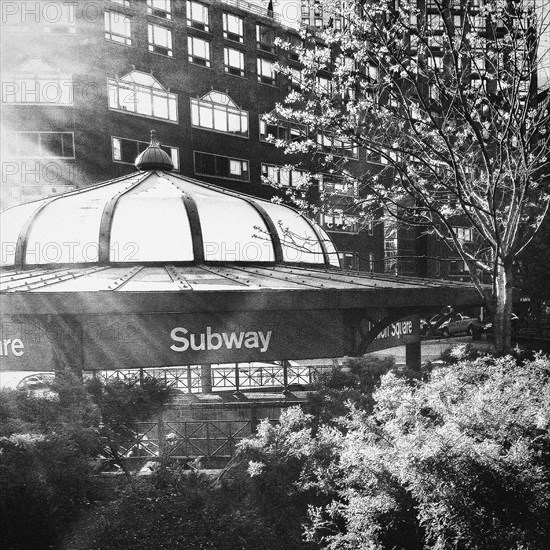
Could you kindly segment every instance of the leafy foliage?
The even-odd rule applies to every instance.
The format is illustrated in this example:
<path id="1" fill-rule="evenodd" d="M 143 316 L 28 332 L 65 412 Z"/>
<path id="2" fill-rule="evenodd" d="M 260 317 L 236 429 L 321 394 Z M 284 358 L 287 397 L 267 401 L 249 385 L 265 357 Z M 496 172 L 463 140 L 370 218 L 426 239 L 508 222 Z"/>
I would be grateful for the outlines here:
<path id="1" fill-rule="evenodd" d="M 403 549 L 545 549 L 550 535 L 547 515 L 550 495 L 550 359 L 543 357 L 517 364 L 511 357 L 497 358 L 485 357 L 432 371 L 429 380 L 413 382 L 390 373 L 384 376 L 380 388 L 374 393 L 375 407 L 372 415 L 353 407 L 340 426 L 321 426 L 314 437 L 311 427 L 312 417 L 296 412 L 294 417 L 282 417 L 277 433 L 292 432 L 285 443 L 275 445 L 266 439 L 263 449 L 277 463 L 277 452 L 289 457 L 304 456 L 297 486 L 328 498 L 330 502 L 310 507 L 309 539 L 333 550 L 398 548 Z"/>
<path id="2" fill-rule="evenodd" d="M 368 355 L 360 357 L 347 357 L 341 366 L 335 366 L 328 370 L 321 373 L 314 386 L 314 391 L 309 394 L 305 409 L 314 415 L 316 425 L 320 423 L 331 423 L 348 412 L 350 404 L 358 409 L 371 413 L 374 406 L 373 394 L 380 383 L 382 376 L 391 371 L 395 372 L 395 361 L 393 356 L 380 357 Z M 407 369 L 403 369 L 398 375 L 410 378 L 415 378 L 419 376 L 418 372 Z"/>
<path id="3" fill-rule="evenodd" d="M 121 426 L 119 419 L 125 420 L 132 429 L 136 422 L 158 411 L 170 396 L 170 392 L 157 383 L 147 386 L 91 383 L 89 392 L 81 380 L 67 372 L 60 372 L 56 376 L 50 397 L 36 397 L 22 391 L 0 391 L 0 547 L 15 550 L 41 550 L 52 546 L 60 539 L 67 528 L 90 503 L 102 497 L 104 491 L 94 474 L 97 470 L 98 460 L 105 452 L 106 433 L 117 435 L 111 439 L 112 447 L 119 456 L 130 435 Z"/>
<path id="4" fill-rule="evenodd" d="M 243 488 L 226 480 L 220 482 L 206 476 L 174 468 L 162 468 L 153 475 L 151 480 L 142 480 L 131 490 L 126 490 L 114 501 L 87 514 L 76 527 L 72 536 L 62 546 L 68 550 L 109 550 L 130 548 L 137 550 L 185 548 L 191 550 L 215 549 L 220 550 L 279 550 L 283 548 L 291 550 L 305 550 L 311 546 L 298 540 L 294 541 L 287 534 L 296 524 L 290 526 L 265 515 L 265 510 L 243 497 L 246 492 Z"/>

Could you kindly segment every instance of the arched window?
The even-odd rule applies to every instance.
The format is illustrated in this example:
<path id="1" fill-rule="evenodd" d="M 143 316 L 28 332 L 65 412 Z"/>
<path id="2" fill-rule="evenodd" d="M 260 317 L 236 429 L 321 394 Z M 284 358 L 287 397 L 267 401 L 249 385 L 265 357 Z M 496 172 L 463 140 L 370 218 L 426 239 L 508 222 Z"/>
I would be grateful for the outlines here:
<path id="1" fill-rule="evenodd" d="M 201 98 L 191 98 L 191 109 L 192 125 L 201 128 L 230 134 L 242 137 L 248 137 L 248 112 L 240 109 L 230 97 L 230 96 L 224 93 L 216 91 L 212 91 Z"/>
<path id="2" fill-rule="evenodd" d="M 177 103 L 177 94 L 169 93 L 152 75 L 138 71 L 132 71 L 121 78 L 108 80 L 109 92 L 109 108 L 113 110 L 122 111 L 138 115 L 174 122 L 178 122 Z"/>
<path id="3" fill-rule="evenodd" d="M 16 103 L 65 106 L 73 105 L 73 86 L 72 75 L 64 74 L 57 70 L 41 59 L 33 57 L 21 65 L 15 73 L 3 75 L 2 84 L 2 103 Z"/>

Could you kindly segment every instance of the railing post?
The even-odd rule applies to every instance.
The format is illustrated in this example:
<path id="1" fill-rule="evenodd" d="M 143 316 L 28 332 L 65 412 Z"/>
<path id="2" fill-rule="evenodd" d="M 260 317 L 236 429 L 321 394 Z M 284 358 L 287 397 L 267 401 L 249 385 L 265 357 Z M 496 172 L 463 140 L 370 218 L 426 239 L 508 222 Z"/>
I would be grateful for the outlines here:
<path id="1" fill-rule="evenodd" d="M 239 364 L 237 363 L 235 363 L 235 371 L 234 369 L 235 375 L 235 392 L 238 393 L 240 392 L 240 388 L 239 371 Z"/>
<path id="2" fill-rule="evenodd" d="M 286 359 L 282 361 L 283 373 L 283 383 L 284 391 L 288 391 L 288 369 L 289 363 Z"/>
<path id="3" fill-rule="evenodd" d="M 191 365 L 187 365 L 187 379 L 188 393 L 192 393 L 192 382 L 191 369 Z"/>
<path id="4" fill-rule="evenodd" d="M 159 459 L 163 460 L 167 458 L 166 448 L 167 448 L 165 437 L 165 430 L 163 416 L 163 411 L 161 411 L 158 416 L 157 432 L 159 451 Z"/>
<path id="5" fill-rule="evenodd" d="M 201 379 L 202 393 L 208 394 L 212 392 L 212 369 L 210 364 L 201 364 Z"/>

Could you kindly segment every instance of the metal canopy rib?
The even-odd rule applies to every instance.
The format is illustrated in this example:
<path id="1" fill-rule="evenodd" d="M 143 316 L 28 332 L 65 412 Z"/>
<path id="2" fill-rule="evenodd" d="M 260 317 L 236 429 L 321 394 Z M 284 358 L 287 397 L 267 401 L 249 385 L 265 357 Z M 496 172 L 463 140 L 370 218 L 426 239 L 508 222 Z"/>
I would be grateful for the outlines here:
<path id="1" fill-rule="evenodd" d="M 242 200 L 250 205 L 257 211 L 269 230 L 274 250 L 275 262 L 280 263 L 284 261 L 283 249 L 276 226 L 272 219 L 263 207 L 259 204 L 260 200 L 256 197 L 252 197 L 242 193 L 238 193 L 224 188 L 214 186 L 198 180 L 192 180 L 191 183 L 195 185 L 227 195 Z M 171 173 L 170 176 L 183 181 L 185 183 L 188 179 L 180 175 Z M 182 184 L 174 183 L 181 189 L 183 189 Z"/>
<path id="2" fill-rule="evenodd" d="M 148 178 L 152 174 L 148 173 L 141 173 L 135 182 L 129 179 L 129 186 L 115 194 L 107 203 L 104 208 L 101 219 L 98 240 L 98 259 L 99 263 L 108 263 L 110 259 L 111 232 L 113 219 L 115 210 L 120 199 L 126 194 L 135 188 Z"/>
<path id="3" fill-rule="evenodd" d="M 83 194 L 114 183 L 128 179 L 128 175 L 120 178 L 115 179 L 105 182 L 68 192 L 53 196 L 40 205 L 29 217 L 20 231 L 17 242 L 16 247 L 14 263 L 16 266 L 23 267 L 25 264 L 25 259 L 27 250 L 28 238 L 31 227 L 37 218 L 44 210 L 48 206 L 54 202 L 65 197 L 79 194 Z"/>

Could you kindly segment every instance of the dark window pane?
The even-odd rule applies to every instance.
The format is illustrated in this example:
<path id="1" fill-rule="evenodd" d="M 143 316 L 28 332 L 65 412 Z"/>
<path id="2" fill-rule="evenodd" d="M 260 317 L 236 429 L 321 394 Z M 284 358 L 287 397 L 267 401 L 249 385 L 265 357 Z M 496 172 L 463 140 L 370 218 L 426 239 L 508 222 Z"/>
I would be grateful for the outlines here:
<path id="1" fill-rule="evenodd" d="M 73 138 L 72 134 L 67 133 L 63 133 L 63 155 L 64 157 L 73 158 L 74 156 L 74 145 Z"/>
<path id="2" fill-rule="evenodd" d="M 216 160 L 216 171 L 217 175 L 222 176 L 228 176 L 229 174 L 229 159 L 225 157 L 217 157 Z"/>
<path id="3" fill-rule="evenodd" d="M 62 133 L 42 133 L 41 138 L 42 156 L 63 157 L 63 148 Z"/>

